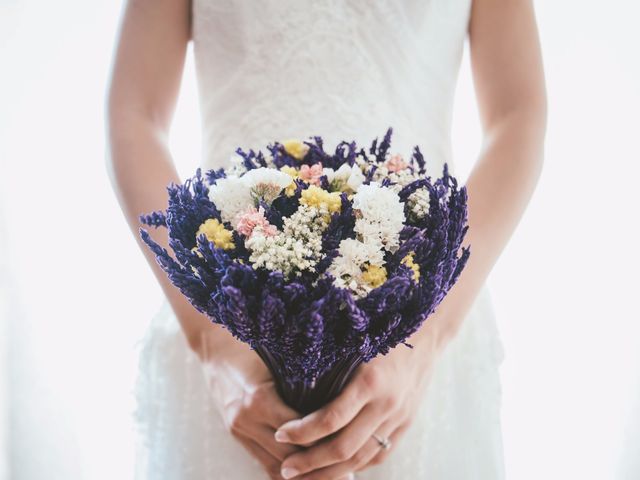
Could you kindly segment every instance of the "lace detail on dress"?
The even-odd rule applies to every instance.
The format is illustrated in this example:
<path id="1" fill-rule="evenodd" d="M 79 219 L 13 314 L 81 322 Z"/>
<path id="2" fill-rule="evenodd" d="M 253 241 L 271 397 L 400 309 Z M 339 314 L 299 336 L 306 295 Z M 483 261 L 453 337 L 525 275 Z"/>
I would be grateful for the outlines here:
<path id="1" fill-rule="evenodd" d="M 277 138 L 322 135 L 330 147 L 342 139 L 354 139 L 366 145 L 390 126 L 395 128 L 394 147 L 407 155 L 415 143 L 420 145 L 439 174 L 443 161 L 450 161 L 449 131 L 452 100 L 468 22 L 470 0 L 393 1 L 377 0 L 369 2 L 326 0 L 303 2 L 299 0 L 260 1 L 242 0 L 194 0 L 194 48 L 202 109 L 205 146 L 205 163 L 211 166 L 223 165 L 238 145 L 260 149 Z"/>

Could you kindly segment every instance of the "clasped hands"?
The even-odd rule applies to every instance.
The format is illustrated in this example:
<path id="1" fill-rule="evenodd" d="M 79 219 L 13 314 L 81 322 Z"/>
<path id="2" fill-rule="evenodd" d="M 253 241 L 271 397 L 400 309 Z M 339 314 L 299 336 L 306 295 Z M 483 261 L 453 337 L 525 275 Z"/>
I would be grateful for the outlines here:
<path id="1" fill-rule="evenodd" d="M 266 369 L 252 381 L 242 381 L 241 395 L 233 395 L 231 400 L 223 405 L 222 412 L 230 432 L 263 466 L 271 479 L 338 480 L 351 478 L 353 473 L 384 462 L 409 426 L 420 402 L 431 368 L 433 355 L 423 351 L 419 352 L 401 345 L 387 354 L 361 366 L 341 394 L 326 406 L 302 418 L 282 402 Z M 390 444 L 388 450 L 382 447 L 378 440 L 388 439 Z"/>

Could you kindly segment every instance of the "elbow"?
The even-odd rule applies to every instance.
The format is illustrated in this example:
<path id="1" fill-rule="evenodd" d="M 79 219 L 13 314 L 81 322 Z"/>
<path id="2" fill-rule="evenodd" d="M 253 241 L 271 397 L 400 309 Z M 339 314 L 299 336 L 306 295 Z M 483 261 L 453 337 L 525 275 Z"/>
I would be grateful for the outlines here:
<path id="1" fill-rule="evenodd" d="M 144 141 L 142 136 L 143 132 L 140 128 L 141 120 L 136 118 L 127 108 L 108 106 L 105 113 L 105 138 L 104 165 L 108 179 L 117 193 L 130 170 L 131 163 L 138 158 L 138 150 L 140 142 Z"/>
<path id="2" fill-rule="evenodd" d="M 139 162 L 149 144 L 168 145 L 168 130 L 153 118 L 146 109 L 136 106 L 135 102 L 128 101 L 110 90 L 107 95 L 105 103 L 105 112 L 104 121 L 106 142 L 105 147 L 105 167 L 112 183 L 116 181 L 119 172 L 126 171 L 133 162 Z"/>
<path id="3" fill-rule="evenodd" d="M 104 121 L 107 144 L 110 150 L 122 143 L 130 141 L 139 125 L 145 121 L 145 117 L 123 101 L 119 100 L 113 92 L 109 92 L 105 102 L 105 112 Z"/>
<path id="4" fill-rule="evenodd" d="M 523 161 L 529 162 L 531 167 L 539 176 L 544 163 L 544 152 L 547 124 L 547 99 L 544 93 L 529 96 L 527 100 L 523 100 L 485 119 L 484 126 L 484 143 L 486 148 L 496 145 L 505 145 L 512 152 L 519 152 L 517 156 Z"/>
<path id="5" fill-rule="evenodd" d="M 104 118 L 107 142 L 110 148 L 119 144 L 132 142 L 139 138 L 141 134 L 148 134 L 160 139 L 168 138 L 169 128 L 169 120 L 168 115 L 159 103 L 134 92 L 129 91 L 114 83 L 107 90 L 104 103 Z"/>

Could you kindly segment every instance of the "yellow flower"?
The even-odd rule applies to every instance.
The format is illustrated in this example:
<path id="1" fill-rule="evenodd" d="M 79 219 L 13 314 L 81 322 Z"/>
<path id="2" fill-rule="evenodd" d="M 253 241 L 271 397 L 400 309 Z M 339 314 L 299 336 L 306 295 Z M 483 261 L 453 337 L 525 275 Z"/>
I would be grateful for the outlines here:
<path id="1" fill-rule="evenodd" d="M 290 139 L 282 142 L 284 149 L 289 155 L 300 161 L 304 158 L 309 150 L 309 146 L 298 140 Z"/>
<path id="2" fill-rule="evenodd" d="M 226 250 L 233 249 L 235 246 L 233 242 L 233 235 L 231 231 L 225 229 L 223 225 L 216 219 L 207 219 L 199 228 L 196 234 L 196 238 L 202 234 L 204 234 L 210 242 L 213 242 L 216 247 Z"/>
<path id="3" fill-rule="evenodd" d="M 386 281 L 387 277 L 387 273 L 384 267 L 369 264 L 366 270 L 362 273 L 362 277 L 363 281 L 369 285 L 374 288 L 380 287 Z"/>
<path id="4" fill-rule="evenodd" d="M 413 278 L 415 282 L 418 282 L 420 277 L 420 268 L 418 264 L 414 262 L 414 251 L 406 256 L 400 261 L 408 267 L 413 271 Z"/>
<path id="5" fill-rule="evenodd" d="M 290 197 L 294 195 L 297 187 L 295 180 L 299 176 L 298 172 L 295 168 L 288 166 L 283 166 L 280 170 L 284 173 L 288 174 L 292 178 L 292 182 L 284 189 L 286 196 Z"/>
<path id="6" fill-rule="evenodd" d="M 339 192 L 328 192 L 317 186 L 313 185 L 302 191 L 300 203 L 310 206 L 320 207 L 324 205 L 330 213 L 340 212 L 341 208 L 341 200 Z"/>
<path id="7" fill-rule="evenodd" d="M 280 170 L 284 173 L 288 174 L 292 179 L 294 179 L 298 177 L 299 173 L 297 169 L 293 167 L 285 165 Z"/>

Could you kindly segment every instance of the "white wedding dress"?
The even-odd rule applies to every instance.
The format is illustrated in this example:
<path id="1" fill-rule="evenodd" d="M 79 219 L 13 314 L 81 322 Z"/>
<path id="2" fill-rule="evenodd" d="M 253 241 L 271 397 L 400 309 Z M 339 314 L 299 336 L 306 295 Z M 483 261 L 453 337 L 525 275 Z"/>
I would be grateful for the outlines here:
<path id="1" fill-rule="evenodd" d="M 327 148 L 333 148 L 340 139 L 355 140 L 364 146 L 393 126 L 392 151 L 409 155 L 414 144 L 422 146 L 430 173 L 440 175 L 444 161 L 451 163 L 450 128 L 453 96 L 470 14 L 471 0 L 193 0 L 193 37 L 204 133 L 203 167 L 223 167 L 237 146 L 260 148 L 277 139 L 322 135 Z M 491 480 L 504 478 L 499 410 L 501 393 L 498 371 L 502 358 L 502 349 L 487 293 L 483 290 L 460 331 L 439 360 L 416 419 L 385 464 L 358 474 L 357 479 Z M 177 321 L 166 303 L 153 321 L 141 350 L 137 418 L 144 446 L 139 455 L 137 477 L 158 480 L 267 479 L 260 467 L 226 431 L 208 392 L 197 357 L 188 348 Z"/>

